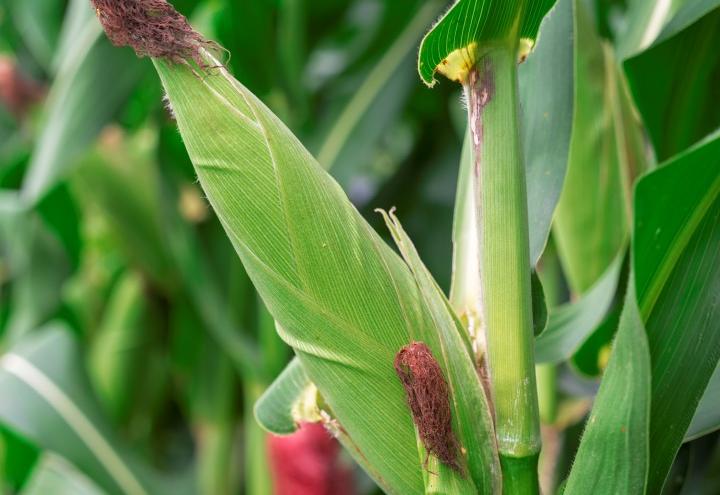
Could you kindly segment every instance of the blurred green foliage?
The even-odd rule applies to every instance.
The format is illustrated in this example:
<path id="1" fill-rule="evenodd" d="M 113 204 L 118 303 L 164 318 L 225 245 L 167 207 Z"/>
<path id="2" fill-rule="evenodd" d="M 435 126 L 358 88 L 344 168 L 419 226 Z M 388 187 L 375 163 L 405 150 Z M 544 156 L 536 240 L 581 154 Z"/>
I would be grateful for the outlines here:
<path id="1" fill-rule="evenodd" d="M 292 358 L 202 193 L 151 64 L 107 42 L 87 0 L 0 0 L 0 363 L 0 493 L 139 493 L 272 494 L 264 433 L 253 419 L 251 406 Z M 373 227 L 383 225 L 373 209 L 396 207 L 425 264 L 444 289 L 450 288 L 453 208 L 464 126 L 463 111 L 455 85 L 443 82 L 430 92 L 418 79 L 415 68 L 419 39 L 445 5 L 441 0 L 178 0 L 172 2 L 201 32 L 227 49 L 226 65 L 236 77 L 271 108 L 330 171 Z M 637 0 L 577 0 L 587 14 L 583 37 L 591 40 L 575 54 L 589 104 L 575 114 L 567 198 L 554 229 L 559 250 L 547 249 L 540 267 L 554 266 L 561 280 L 550 299 L 558 305 L 587 293 L 610 272 L 614 299 L 603 293 L 604 314 L 593 331 L 585 327 L 571 364 L 560 364 L 561 422 L 576 426 L 587 409 L 573 410 L 597 388 L 583 376 L 602 373 L 604 354 L 617 326 L 627 271 L 617 274 L 627 241 L 633 178 L 701 140 L 720 125 L 718 42 L 720 7 L 717 1 L 674 2 L 647 45 L 638 42 L 651 28 Z M 702 493 L 717 493 L 718 437 L 713 433 L 683 446 L 671 473 Z M 565 479 L 582 427 L 567 430 L 555 478 Z M 703 398 L 703 434 L 717 428 L 717 401 Z M 610 174 L 612 184 L 593 205 L 592 175 Z M 594 249 L 589 232 L 610 243 L 591 266 L 584 255 Z M 378 489 L 356 469 L 357 492 L 374 493 Z M 641 121 L 648 134 L 643 138 L 635 127 Z M 19 378 L 30 365 L 32 380 Z M 576 226 L 580 210 L 588 221 Z M 601 216 L 612 205 L 613 219 Z"/>

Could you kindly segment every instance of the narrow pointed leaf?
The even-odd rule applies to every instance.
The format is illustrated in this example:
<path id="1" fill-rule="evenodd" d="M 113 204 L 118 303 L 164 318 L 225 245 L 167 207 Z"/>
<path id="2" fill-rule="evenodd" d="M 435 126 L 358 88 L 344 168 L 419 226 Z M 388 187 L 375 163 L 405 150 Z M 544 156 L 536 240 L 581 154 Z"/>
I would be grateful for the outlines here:
<path id="1" fill-rule="evenodd" d="M 571 473 L 564 490 L 566 495 L 581 495 L 594 492 L 601 486 L 604 493 L 635 495 L 643 494 L 649 462 L 648 441 L 650 403 L 650 357 L 647 339 L 635 298 L 635 290 L 628 290 L 619 328 L 613 347 L 612 355 L 598 393 L 578 450 Z"/>
<path id="2" fill-rule="evenodd" d="M 488 403 L 475 366 L 472 352 L 464 331 L 444 295 L 420 259 L 416 249 L 393 213 L 383 215 L 400 251 L 413 273 L 424 303 L 429 308 L 434 325 L 415 329 L 411 337 L 428 345 L 444 369 L 450 390 L 454 427 L 462 446 L 462 451 L 466 452 L 469 469 L 475 485 L 475 490 L 480 493 L 493 493 L 501 485 L 499 461 L 494 444 L 494 431 Z"/>
<path id="3" fill-rule="evenodd" d="M 113 117 L 147 68 L 147 64 L 137 59 L 130 49 L 117 49 L 102 35 L 102 30 L 88 2 L 77 0 L 83 6 L 73 7 L 72 12 L 83 20 L 80 24 L 72 18 L 66 19 L 65 29 L 75 29 L 63 51 L 64 57 L 60 62 L 56 77 L 49 92 L 45 118 L 23 182 L 23 198 L 31 203 L 40 199 L 57 181 L 91 143 L 105 124 Z"/>
<path id="4" fill-rule="evenodd" d="M 533 266 L 537 263 L 545 247 L 554 212 L 560 196 L 567 168 L 573 119 L 574 91 L 574 9 L 572 0 L 559 0 L 541 23 L 537 45 L 519 69 L 522 144 L 525 163 L 528 200 L 528 218 L 531 262 Z"/>
<path id="5" fill-rule="evenodd" d="M 580 346 L 602 322 L 611 306 L 617 287 L 622 264 L 622 256 L 618 256 L 603 275 L 578 301 L 566 304 L 550 310 L 547 327 L 543 333 L 536 338 L 536 362 L 541 363 L 559 363 L 570 358 Z"/>
<path id="6" fill-rule="evenodd" d="M 597 34 L 584 4 L 576 1 L 575 16 L 576 29 L 575 50 L 575 95 L 574 118 L 568 167 L 564 187 L 558 204 L 553 228 L 561 260 L 572 292 L 578 295 L 589 289 L 607 269 L 627 241 L 629 229 L 630 211 L 631 181 L 645 169 L 641 129 L 633 115 L 624 82 L 610 49 Z"/>

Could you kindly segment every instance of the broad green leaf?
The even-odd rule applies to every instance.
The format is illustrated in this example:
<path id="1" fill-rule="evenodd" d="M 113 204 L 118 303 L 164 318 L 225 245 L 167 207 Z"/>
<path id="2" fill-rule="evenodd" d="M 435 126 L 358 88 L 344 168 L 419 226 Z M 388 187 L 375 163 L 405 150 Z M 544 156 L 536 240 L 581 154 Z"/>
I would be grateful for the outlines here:
<path id="1" fill-rule="evenodd" d="M 583 495 L 601 490 L 602 493 L 632 495 L 645 493 L 645 484 L 649 461 L 648 446 L 651 378 L 650 373 L 650 356 L 647 339 L 636 302 L 634 288 L 630 284 L 618 331 L 613 346 L 613 351 L 599 390 L 568 480 L 564 490 L 566 495 Z"/>
<path id="2" fill-rule="evenodd" d="M 89 2 L 77 1 L 86 4 L 71 11 L 85 20 L 79 27 L 72 18 L 66 19 L 66 29 L 74 29 L 72 40 L 66 48 L 48 96 L 44 121 L 23 184 L 23 199 L 32 204 L 41 198 L 56 182 L 95 138 L 101 129 L 115 114 L 147 68 L 146 64 L 136 58 L 131 50 L 114 48 L 105 37 L 95 16 L 86 14 L 91 9 Z"/>
<path id="3" fill-rule="evenodd" d="M 687 245 L 720 192 L 720 161 L 717 156 L 720 145 L 720 131 L 671 161 L 662 169 L 646 176 L 638 184 L 635 198 L 637 222 L 633 248 L 637 290 L 643 314 L 646 318 L 652 310 L 667 280 Z M 643 256 L 651 253 L 655 255 Z"/>
<path id="4" fill-rule="evenodd" d="M 279 435 L 286 435 L 295 432 L 298 426 L 298 421 L 304 419 L 310 421 L 310 417 L 302 412 L 303 400 L 309 394 L 313 394 L 314 387 L 307 376 L 299 360 L 295 358 L 291 362 L 257 401 L 254 408 L 254 415 L 260 425 L 269 432 Z M 314 398 L 310 397 L 310 403 L 314 404 Z"/>
<path id="5" fill-rule="evenodd" d="M 463 82 L 468 70 L 475 64 L 477 52 L 483 50 L 483 44 L 501 40 L 522 38 L 530 40 L 535 39 L 541 21 L 555 0 L 456 0 L 452 7 L 447 11 L 424 38 L 421 44 L 418 65 L 418 71 L 423 81 L 430 86 L 435 85 L 435 71 L 440 71 L 452 80 Z"/>
<path id="6" fill-rule="evenodd" d="M 646 327 L 652 359 L 652 400 L 650 434 L 650 466 L 647 492 L 656 494 L 660 491 L 700 400 L 720 358 L 720 137 L 716 134 L 642 179 L 636 187 L 635 200 L 636 222 L 633 251 L 639 305 Z"/>
<path id="7" fill-rule="evenodd" d="M 61 457 L 51 454 L 45 454 L 36 468 L 31 479 L 21 493 L 23 495 L 102 495 L 106 493 Z"/>
<path id="8" fill-rule="evenodd" d="M 548 325 L 542 334 L 536 338 L 535 345 L 536 359 L 537 363 L 559 363 L 570 358 L 580 346 L 602 322 L 611 306 L 617 287 L 623 260 L 623 256 L 619 254 L 599 280 L 576 302 L 566 304 L 550 310 Z"/>
<path id="9" fill-rule="evenodd" d="M 680 152 L 701 139 L 720 126 L 720 115 L 715 109 L 714 103 L 717 99 L 717 89 L 720 76 L 720 61 L 717 56 L 717 47 L 720 43 L 720 2 L 716 0 L 705 0 L 686 3 L 668 24 L 653 45 L 639 54 L 625 61 L 624 66 L 633 95 L 653 144 L 658 160 L 665 160 Z"/>
<path id="10" fill-rule="evenodd" d="M 575 97 L 573 129 L 567 173 L 555 216 L 554 232 L 561 260 L 572 292 L 578 295 L 589 289 L 603 274 L 625 244 L 628 236 L 630 207 L 631 180 L 644 170 L 642 135 L 638 124 L 633 117 L 622 75 L 618 70 L 610 48 L 602 42 L 596 33 L 582 2 L 576 2 L 575 17 Z"/>
<path id="11" fill-rule="evenodd" d="M 171 485 L 139 460 L 113 435 L 111 427 L 104 418 L 90 391 L 88 379 L 80 365 L 82 361 L 79 347 L 67 328 L 58 323 L 33 332 L 0 358 L 0 394 L 4 397 L 13 397 L 11 401 L 0 401 L 0 421 L 47 450 L 55 452 L 69 460 L 108 493 L 142 494 L 163 493 L 180 488 Z"/>
<path id="12" fill-rule="evenodd" d="M 220 68 L 200 79 L 188 68 L 156 60 L 156 66 L 169 97 L 183 138 L 204 190 L 240 256 L 249 275 L 282 330 L 281 337 L 294 348 L 304 368 L 355 445 L 351 453 L 376 469 L 372 476 L 389 493 L 415 493 L 422 490 L 423 482 L 412 420 L 392 364 L 397 351 L 410 341 L 411 330 L 433 325 L 429 312 L 420 302 L 420 295 L 408 269 L 353 208 L 345 195 L 280 121 L 256 97 Z"/>
<path id="13" fill-rule="evenodd" d="M 702 398 L 699 403 L 689 427 L 685 435 L 684 441 L 689 441 L 695 439 L 719 429 L 720 429 L 720 366 L 717 367 L 710 380 Z"/>
<path id="14" fill-rule="evenodd" d="M 640 379 L 646 380 L 651 394 L 649 424 L 643 425 L 643 435 L 632 439 L 608 436 L 602 446 L 584 439 L 568 484 L 582 494 L 585 480 L 608 473 L 624 472 L 627 485 L 609 491 L 616 493 L 660 493 L 695 411 L 720 358 L 719 304 L 720 288 L 720 137 L 714 136 L 640 180 L 635 190 L 635 220 L 632 251 L 633 282 L 627 293 L 620 328 L 587 431 L 596 431 L 599 427 L 629 432 L 632 424 L 640 426 L 639 419 L 619 414 L 646 395 L 645 386 L 604 396 L 602 391 L 617 381 L 629 387 Z M 645 347 L 646 338 L 651 359 L 646 372 L 642 356 L 625 356 L 621 358 L 629 366 L 638 366 L 632 371 L 616 371 L 616 364 L 629 346 L 637 352 Z M 606 450 L 604 462 L 612 462 L 601 471 L 595 471 L 592 452 Z M 631 317 L 635 327 L 646 329 L 644 333 L 622 343 Z M 587 459 L 582 461 L 583 448 Z"/>
<path id="15" fill-rule="evenodd" d="M 495 435 L 489 407 L 475 364 L 474 355 L 462 327 L 441 290 L 423 264 L 414 246 L 392 211 L 388 214 L 383 212 L 384 218 L 403 257 L 413 273 L 425 306 L 429 308 L 434 325 L 416 328 L 411 336 L 415 340 L 425 342 L 433 351 L 445 373 L 449 387 L 454 430 L 458 435 L 462 450 L 466 454 L 470 473 L 475 483 L 475 493 L 495 493 L 501 485 L 499 460 L 495 448 Z M 455 478 L 461 493 L 469 488 Z M 429 484 L 426 479 L 426 491 Z"/>

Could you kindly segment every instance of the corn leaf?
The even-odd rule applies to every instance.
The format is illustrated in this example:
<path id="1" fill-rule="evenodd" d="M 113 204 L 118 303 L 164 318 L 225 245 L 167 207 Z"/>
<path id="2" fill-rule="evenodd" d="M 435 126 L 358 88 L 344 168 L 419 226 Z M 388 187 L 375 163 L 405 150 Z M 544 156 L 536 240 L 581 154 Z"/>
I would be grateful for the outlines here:
<path id="1" fill-rule="evenodd" d="M 594 27 L 583 3 L 576 1 L 575 16 L 576 29 L 575 50 L 575 95 L 574 118 L 567 175 L 557 208 L 553 229 L 561 261 L 572 291 L 577 295 L 584 293 L 599 279 L 626 244 L 629 233 L 631 180 L 645 170 L 641 129 L 631 111 L 631 104 L 622 78 L 611 51 L 594 31 Z"/>
<path id="2" fill-rule="evenodd" d="M 301 401 L 306 392 L 313 387 L 299 360 L 294 358 L 255 404 L 254 411 L 255 417 L 260 425 L 269 432 L 279 435 L 286 435 L 295 432 L 298 426 L 298 409 Z"/>
<path id="3" fill-rule="evenodd" d="M 720 115 L 709 102 L 717 98 L 717 89 L 720 76 L 720 60 L 717 56 L 717 47 L 720 42 L 720 2 L 716 0 L 706 0 L 686 3 L 662 31 L 656 41 L 644 51 L 625 61 L 624 66 L 634 98 L 654 147 L 658 160 L 665 160 L 680 152 L 701 139 L 720 126 Z"/>
<path id="4" fill-rule="evenodd" d="M 702 2 L 689 2 L 685 0 L 629 0 L 625 25 L 619 34 L 617 44 L 617 52 L 620 59 L 624 59 L 645 49 L 655 41 L 669 20 L 683 5 Z"/>
<path id="5" fill-rule="evenodd" d="M 72 37 L 65 36 L 69 41 L 61 47 L 64 58 L 60 61 L 57 74 L 49 93 L 45 118 L 23 182 L 23 198 L 31 204 L 37 201 L 62 177 L 64 173 L 93 141 L 103 126 L 113 117 L 147 68 L 146 64 L 136 58 L 131 49 L 117 49 L 101 34 L 102 30 L 87 1 L 75 0 L 83 5 L 69 10 L 72 14 L 65 22 L 65 30 L 73 29 Z"/>
<path id="6" fill-rule="evenodd" d="M 454 430 L 458 434 L 462 449 L 466 453 L 470 473 L 475 483 L 475 491 L 481 493 L 495 493 L 501 484 L 499 460 L 495 452 L 493 426 L 488 404 L 481 384 L 478 377 L 472 351 L 463 329 L 441 290 L 423 264 L 414 246 L 394 214 L 390 213 L 383 216 L 403 257 L 412 271 L 426 307 L 430 310 L 434 325 L 415 328 L 411 338 L 428 344 L 444 369 L 449 387 Z M 469 489 L 458 483 L 461 489 Z"/>
<path id="7" fill-rule="evenodd" d="M 555 2 L 551 0 L 457 0 L 428 33 L 421 42 L 418 64 L 418 71 L 423 81 L 430 86 L 435 84 L 435 74 L 439 69 L 451 79 L 461 81 L 467 71 L 474 62 L 473 58 L 476 47 L 482 49 L 482 44 L 514 37 L 515 36 L 531 40 L 535 39 L 540 23 L 547 12 Z M 467 52 L 459 56 L 456 64 L 455 60 L 448 60 L 449 54 L 464 48 Z"/>
<path id="8" fill-rule="evenodd" d="M 568 495 L 578 495 L 592 493 L 602 486 L 602 492 L 632 495 L 644 493 L 645 484 L 649 462 L 648 441 L 650 403 L 650 357 L 647 340 L 633 290 L 628 290 L 624 308 L 610 360 L 581 441 L 564 493 Z"/>
<path id="9" fill-rule="evenodd" d="M 565 493 L 587 493 L 591 486 L 610 486 L 610 493 L 660 493 L 701 398 L 720 359 L 720 200 L 720 136 L 715 135 L 642 179 L 636 186 L 634 231 L 632 250 L 632 277 L 611 357 Z M 647 391 L 651 393 L 649 423 L 642 420 L 641 410 L 647 407 Z M 652 358 L 647 363 L 646 348 Z"/>
<path id="10" fill-rule="evenodd" d="M 392 367 L 395 354 L 410 341 L 416 330 L 433 327 L 433 321 L 408 268 L 357 213 L 341 190 L 278 119 L 261 102 L 221 68 L 200 77 L 187 67 L 154 61 L 173 106 L 178 125 L 205 192 L 243 262 L 247 272 L 279 325 L 282 338 L 293 347 L 310 379 L 317 385 L 329 409 L 352 439 L 351 453 L 372 470 L 371 475 L 388 493 L 416 493 L 423 490 L 422 464 L 416 445 L 414 427 L 401 385 Z"/>
<path id="11" fill-rule="evenodd" d="M 152 342 L 154 331 L 147 322 L 148 305 L 145 297 L 143 284 L 139 273 L 128 272 L 119 279 L 114 286 L 102 319 L 95 333 L 88 357 L 88 365 L 90 377 L 99 399 L 111 419 L 117 424 L 122 424 L 127 421 L 133 408 L 141 403 L 141 391 L 152 383 L 150 368 L 153 347 Z"/>
<path id="12" fill-rule="evenodd" d="M 554 213 L 563 185 L 568 162 L 573 118 L 574 73 L 574 9 L 572 0 L 559 0 L 542 21 L 536 47 L 519 69 L 522 144 L 525 163 L 528 200 L 528 216 L 531 264 L 535 265 L 544 250 Z"/>
<path id="13" fill-rule="evenodd" d="M 55 452 L 67 459 L 98 485 L 111 494 L 140 494 L 167 493 L 180 488 L 170 484 L 144 464 L 112 434 L 112 428 L 103 416 L 90 390 L 88 378 L 80 366 L 82 360 L 78 343 L 71 337 L 69 329 L 60 324 L 53 324 L 29 335 L 0 359 L 0 395 L 14 399 L 0 401 L 0 421 L 45 449 Z"/>
<path id="14" fill-rule="evenodd" d="M 636 214 L 633 253 L 638 302 L 646 326 L 652 359 L 652 400 L 650 434 L 650 467 L 648 481 L 648 493 L 659 493 L 703 394 L 720 358 L 720 135 L 716 134 L 676 158 L 640 181 L 636 187 L 635 202 Z"/>
<path id="15" fill-rule="evenodd" d="M 578 301 L 566 304 L 550 310 L 547 327 L 543 333 L 537 337 L 535 343 L 536 359 L 537 363 L 559 363 L 571 357 L 580 346 L 602 322 L 611 306 L 617 289 L 623 257 L 619 255 L 611 264 L 606 272 Z"/>
<path id="16" fill-rule="evenodd" d="M 61 457 L 51 454 L 45 454 L 40 461 L 27 485 L 22 491 L 21 495 L 43 495 L 51 493 L 55 495 L 102 495 L 106 493 Z"/>
<path id="17" fill-rule="evenodd" d="M 0 196 L 0 243 L 9 267 L 9 276 L 11 283 L 9 291 L 11 304 L 7 321 L 2 324 L 7 344 L 12 342 L 43 323 L 54 314 L 60 304 L 61 290 L 65 278 L 70 272 L 70 263 L 57 238 L 50 232 L 41 218 L 33 212 L 25 211 L 15 194 L 7 192 Z"/>

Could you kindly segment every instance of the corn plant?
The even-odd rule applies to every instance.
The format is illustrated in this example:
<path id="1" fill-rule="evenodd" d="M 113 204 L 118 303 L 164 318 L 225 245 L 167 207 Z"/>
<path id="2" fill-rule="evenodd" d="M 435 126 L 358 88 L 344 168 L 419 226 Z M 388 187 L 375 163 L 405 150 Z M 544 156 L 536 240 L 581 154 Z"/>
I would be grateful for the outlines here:
<path id="1" fill-rule="evenodd" d="M 28 442 L 48 453 L 23 493 L 47 493 L 63 483 L 68 493 L 236 493 L 233 438 L 238 417 L 244 422 L 245 493 L 272 493 L 268 462 L 279 437 L 309 433 L 308 423 L 327 431 L 382 492 L 393 494 L 631 494 L 714 493 L 718 490 L 720 349 L 720 115 L 717 106 L 720 60 L 712 49 L 720 40 L 720 4 L 716 0 L 600 2 L 573 0 L 456 0 L 451 6 L 421 1 L 348 104 L 313 155 L 296 136 L 313 116 L 302 85 L 289 85 L 286 107 L 259 97 L 248 86 L 260 87 L 262 46 L 224 45 L 202 34 L 166 0 L 78 0 L 73 23 L 84 26 L 86 58 L 58 62 L 57 79 L 50 91 L 46 124 L 19 186 L 2 197 L 3 247 L 14 269 L 30 275 L 13 280 L 13 305 L 3 329 L 9 350 L 0 359 L 0 421 L 13 442 Z M 403 223 L 405 206 L 364 201 L 352 192 L 353 137 L 362 141 L 362 110 L 376 103 L 381 114 L 392 110 L 383 96 L 417 41 L 418 101 L 434 101 L 440 91 L 453 91 L 453 110 L 430 118 L 451 120 L 460 130 L 456 148 L 454 210 L 446 265 L 451 268 L 449 288 L 437 280 Z M 103 212 L 135 270 L 117 270 L 109 304 L 89 304 L 95 284 L 76 275 L 75 318 L 63 317 L 52 294 L 44 307 L 32 302 L 42 283 L 58 286 L 81 261 L 67 256 L 77 236 L 57 222 L 75 198 Z M 190 385 L 182 388 L 199 446 L 193 469 L 179 475 L 149 464 L 126 441 L 150 437 L 158 427 L 166 374 L 162 327 L 178 339 L 192 339 L 202 351 L 178 344 L 174 361 Z M 140 129 L 131 137 L 105 136 L 101 149 L 85 150 L 140 78 L 154 79 L 150 65 L 100 39 L 102 28 L 112 44 L 151 60 L 165 95 L 167 133 L 176 124 L 189 160 L 182 173 L 154 164 L 152 135 Z M 94 112 L 104 93 L 75 91 L 84 71 L 118 80 L 102 111 Z M 91 328 L 100 306 L 104 316 L 89 352 L 70 337 L 68 327 Z M 301 76 L 291 41 L 275 64 L 289 82 Z M 288 2 L 279 21 L 281 38 L 301 25 L 287 21 L 302 2 Z M 342 468 L 333 475 L 334 494 L 355 488 Z M 121 360 L 113 350 L 137 347 L 152 351 Z M 42 259 L 63 260 L 65 272 L 33 264 Z M 60 136 L 81 135 L 72 147 L 60 147 Z M 275 480 L 275 494 L 301 489 Z M 63 181 L 75 161 L 79 171 L 69 187 Z M 209 214 L 218 217 L 213 229 L 198 227 Z"/>

